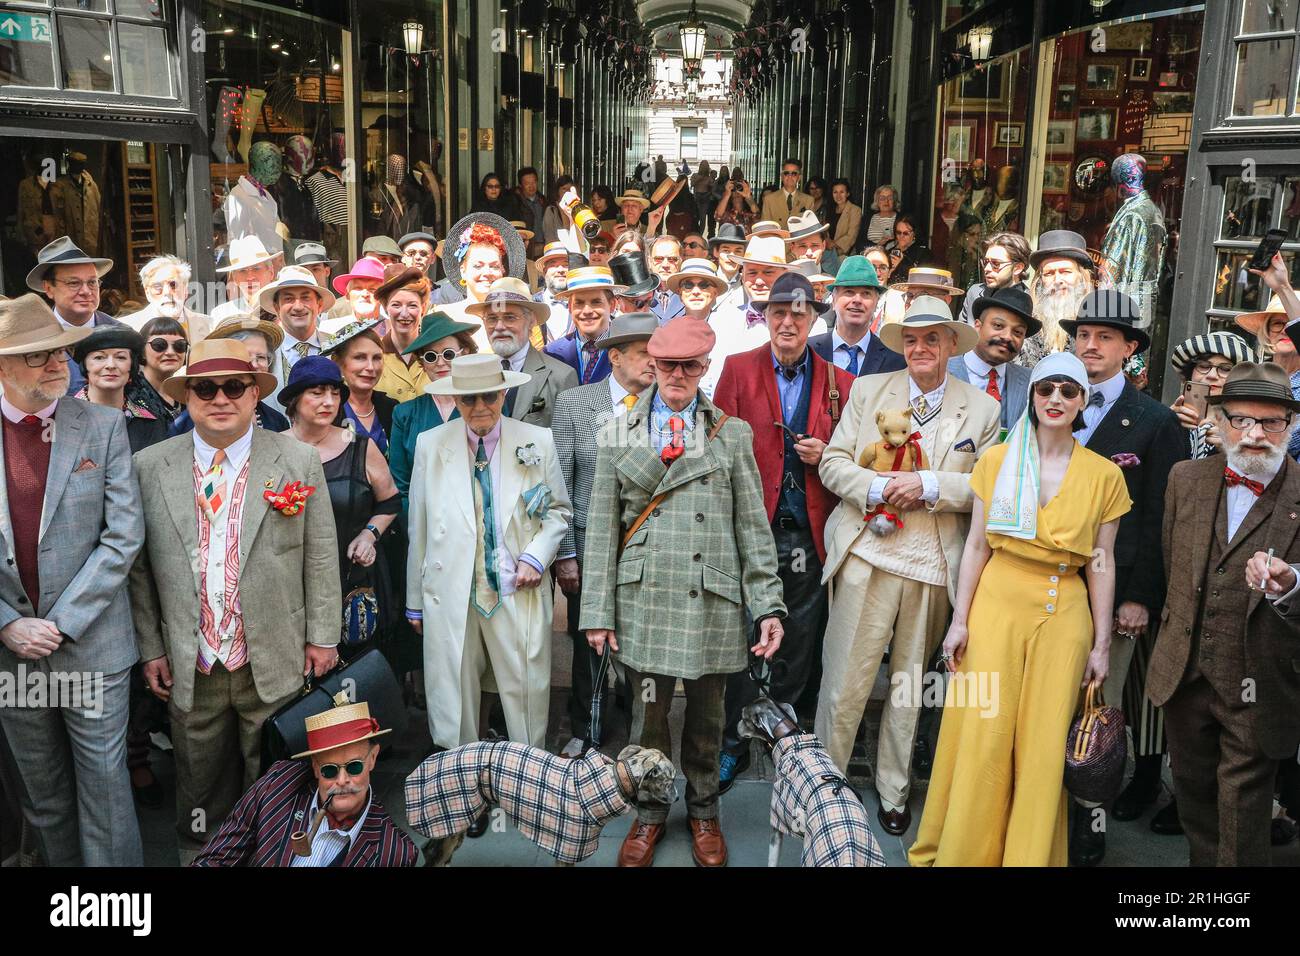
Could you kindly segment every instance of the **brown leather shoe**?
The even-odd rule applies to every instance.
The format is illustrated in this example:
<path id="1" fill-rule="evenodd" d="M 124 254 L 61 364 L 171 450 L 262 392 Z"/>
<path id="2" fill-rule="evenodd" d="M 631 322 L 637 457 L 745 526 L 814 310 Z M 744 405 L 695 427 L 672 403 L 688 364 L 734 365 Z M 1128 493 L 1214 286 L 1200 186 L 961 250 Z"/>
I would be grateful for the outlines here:
<path id="1" fill-rule="evenodd" d="M 663 824 L 650 824 L 635 820 L 621 846 L 617 861 L 617 867 L 652 867 L 656 843 L 661 842 L 667 827 Z"/>
<path id="2" fill-rule="evenodd" d="M 692 841 L 692 854 L 697 867 L 725 867 L 728 859 L 728 850 L 717 819 L 701 819 L 689 818 L 688 822 Z"/>
<path id="3" fill-rule="evenodd" d="M 887 833 L 896 836 L 901 836 L 909 829 L 911 822 L 911 813 L 909 808 L 905 806 L 902 810 L 886 810 L 882 805 L 878 810 L 878 820 Z"/>

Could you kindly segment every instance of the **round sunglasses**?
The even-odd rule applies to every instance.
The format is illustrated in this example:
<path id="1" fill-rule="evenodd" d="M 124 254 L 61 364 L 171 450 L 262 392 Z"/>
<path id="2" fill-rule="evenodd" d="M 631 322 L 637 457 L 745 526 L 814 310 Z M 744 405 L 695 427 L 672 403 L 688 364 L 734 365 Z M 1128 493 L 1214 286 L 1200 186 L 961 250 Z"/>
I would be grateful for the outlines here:
<path id="1" fill-rule="evenodd" d="M 1059 390 L 1063 398 L 1067 400 L 1077 399 L 1083 392 L 1083 388 L 1076 383 L 1068 381 L 1063 382 L 1039 381 L 1034 384 L 1034 393 L 1041 398 L 1050 398 L 1055 391 Z"/>
<path id="2" fill-rule="evenodd" d="M 170 342 L 163 338 L 154 338 L 149 340 L 148 344 L 152 351 L 161 354 L 170 350 L 179 355 L 185 355 L 188 351 L 188 343 L 183 339 L 176 340 Z"/>
<path id="3" fill-rule="evenodd" d="M 454 358 L 463 354 L 462 350 L 453 348 L 447 348 L 439 351 L 429 350 L 420 354 L 419 359 L 427 364 L 434 364 L 440 359 L 448 363 L 452 362 Z"/>
<path id="4" fill-rule="evenodd" d="M 242 397 L 250 385 L 238 379 L 226 379 L 219 383 L 209 379 L 202 379 L 190 384 L 190 389 L 198 398 L 204 401 L 212 401 L 219 391 L 229 400 L 237 400 Z"/>
<path id="5" fill-rule="evenodd" d="M 326 780 L 334 780 L 339 776 L 340 770 L 345 770 L 349 777 L 357 777 L 365 771 L 365 760 L 357 759 L 341 764 L 322 764 L 319 769 L 320 776 Z"/>

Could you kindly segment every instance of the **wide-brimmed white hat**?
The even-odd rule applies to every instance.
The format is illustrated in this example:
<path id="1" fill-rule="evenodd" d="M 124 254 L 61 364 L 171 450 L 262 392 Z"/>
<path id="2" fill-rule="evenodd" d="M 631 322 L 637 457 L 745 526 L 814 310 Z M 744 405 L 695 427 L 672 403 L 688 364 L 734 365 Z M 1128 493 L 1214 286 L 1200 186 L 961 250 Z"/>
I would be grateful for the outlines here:
<path id="1" fill-rule="evenodd" d="M 688 258 L 682 264 L 680 270 L 663 280 L 664 286 L 673 292 L 680 294 L 679 289 L 681 282 L 688 278 L 702 279 L 710 281 L 719 295 L 728 289 L 728 283 L 720 277 L 714 264 L 711 260 L 699 258 Z"/>
<path id="2" fill-rule="evenodd" d="M 431 395 L 471 395 L 501 391 L 527 383 L 531 378 L 531 374 L 503 369 L 500 357 L 491 353 L 458 356 L 452 360 L 450 374 L 429 384 L 424 390 Z"/>
<path id="3" fill-rule="evenodd" d="M 957 345 L 953 355 L 962 354 L 972 349 L 978 341 L 978 334 L 973 326 L 952 319 L 949 305 L 939 297 L 921 295 L 916 297 L 907 310 L 902 322 L 888 323 L 882 326 L 877 334 L 883 344 L 897 353 L 903 353 L 903 333 L 905 329 L 914 329 L 938 326 L 949 328 L 956 335 Z"/>
<path id="4" fill-rule="evenodd" d="M 43 292 L 42 281 L 49 269 L 59 265 L 91 264 L 95 266 L 98 278 L 102 278 L 114 267 L 111 259 L 89 256 L 77 246 L 70 237 L 64 236 L 55 239 L 40 250 L 37 255 L 37 264 L 29 273 L 26 280 L 27 286 L 35 292 Z"/>
<path id="5" fill-rule="evenodd" d="M 325 312 L 335 304 L 336 298 L 333 292 L 318 283 L 312 273 L 303 266 L 286 266 L 279 271 L 274 281 L 263 287 L 258 293 L 258 304 L 262 310 L 273 314 L 277 311 L 274 301 L 275 295 L 280 291 L 287 288 L 307 288 L 316 292 L 323 300 L 321 312 Z"/>
<path id="6" fill-rule="evenodd" d="M 269 261 L 275 258 L 276 253 L 269 252 L 257 235 L 250 234 L 232 239 L 227 248 L 227 265 L 216 269 L 216 273 L 227 273 Z"/>
<path id="7" fill-rule="evenodd" d="M 764 235 L 751 237 L 746 246 L 744 254 L 739 258 L 742 263 L 776 267 L 787 269 L 791 267 L 787 259 L 786 244 L 783 237 L 779 235 Z"/>

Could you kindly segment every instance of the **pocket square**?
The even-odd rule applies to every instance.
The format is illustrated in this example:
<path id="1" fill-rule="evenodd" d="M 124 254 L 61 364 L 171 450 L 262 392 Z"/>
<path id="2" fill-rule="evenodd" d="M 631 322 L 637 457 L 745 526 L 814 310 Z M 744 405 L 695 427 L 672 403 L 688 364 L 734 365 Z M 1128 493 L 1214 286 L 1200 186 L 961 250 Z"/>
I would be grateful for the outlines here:
<path id="1" fill-rule="evenodd" d="M 954 451 L 975 453 L 975 445 L 971 439 L 967 438 L 960 442 L 954 446 Z"/>
<path id="2" fill-rule="evenodd" d="M 97 463 L 91 459 L 84 457 L 74 471 L 74 473 L 79 473 L 92 470 L 98 467 Z"/>

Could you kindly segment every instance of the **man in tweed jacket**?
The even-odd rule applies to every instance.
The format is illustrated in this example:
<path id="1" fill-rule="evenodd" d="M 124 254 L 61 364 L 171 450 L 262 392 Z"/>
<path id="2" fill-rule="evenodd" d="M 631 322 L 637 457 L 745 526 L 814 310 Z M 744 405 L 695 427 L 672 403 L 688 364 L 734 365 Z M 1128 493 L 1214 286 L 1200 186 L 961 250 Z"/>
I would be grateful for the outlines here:
<path id="1" fill-rule="evenodd" d="M 584 550 L 587 515 L 598 454 L 597 435 L 603 425 L 613 417 L 624 415 L 655 379 L 646 343 L 659 324 L 652 313 L 627 313 L 612 320 L 608 335 L 597 344 L 607 353 L 612 372 L 608 378 L 564 392 L 556 399 L 552 428 L 557 453 L 573 507 L 573 516 L 555 564 L 556 577 L 568 598 L 568 626 L 573 645 L 569 709 L 572 738 L 561 751 L 561 757 L 577 757 L 584 751 L 590 732 L 594 657 L 578 625 L 581 603 L 581 581 L 580 558 Z"/>
<path id="2" fill-rule="evenodd" d="M 624 417 L 609 422 L 602 430 L 587 523 L 581 626 L 598 654 L 608 645 L 627 669 L 634 702 L 631 743 L 671 753 L 668 719 L 676 678 L 683 678 L 687 702 L 681 745 L 694 858 L 699 866 L 725 866 L 728 853 L 717 823 L 718 767 L 724 719 L 723 697 L 727 675 L 746 667 L 747 613 L 759 626 L 759 640 L 752 650 L 770 659 L 780 645 L 784 614 L 776 555 L 752 447 L 752 430 L 743 420 L 726 418 L 698 389 L 715 337 L 707 323 L 681 320 L 657 328 L 647 346 L 655 362 L 656 382 Z M 663 837 L 669 804 L 644 800 L 618 857 L 621 866 L 650 866 L 655 844 Z M 621 548 L 623 536 L 643 514 L 645 519 Z"/>

